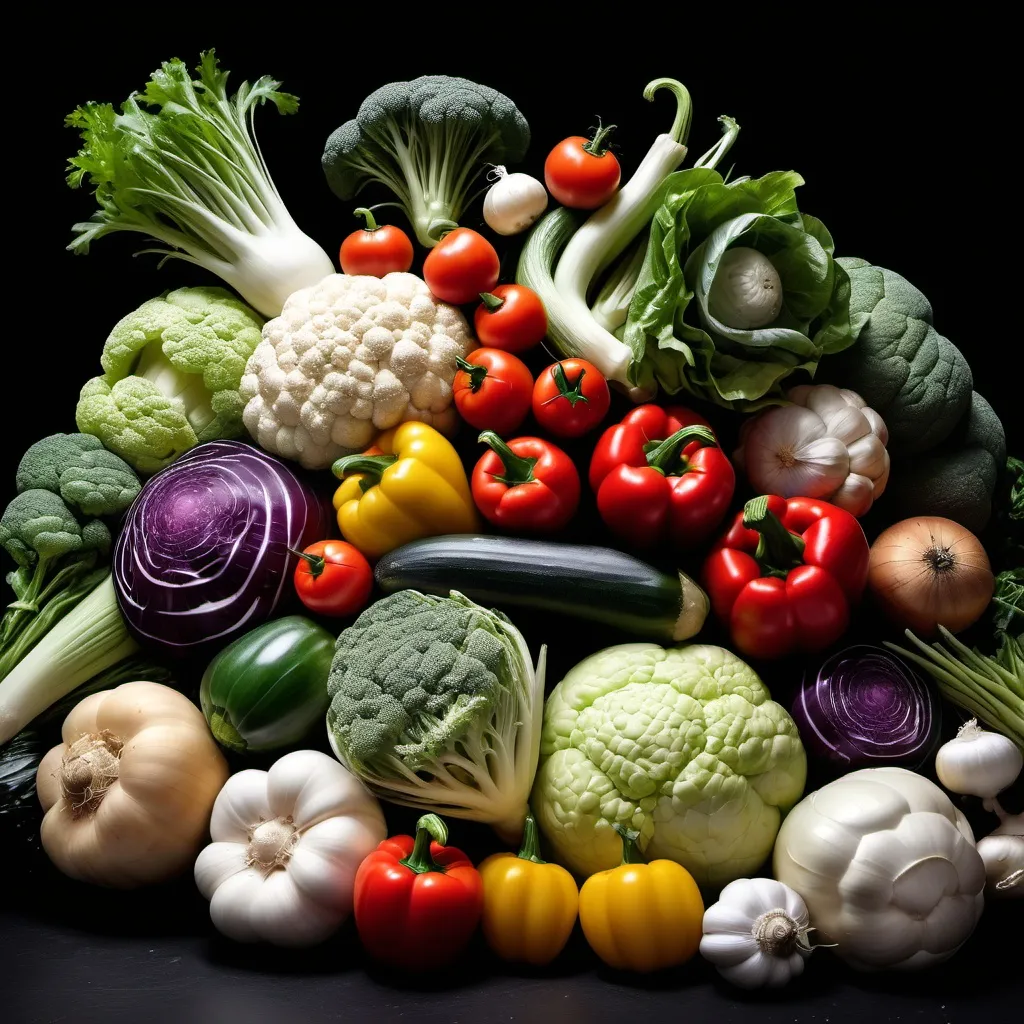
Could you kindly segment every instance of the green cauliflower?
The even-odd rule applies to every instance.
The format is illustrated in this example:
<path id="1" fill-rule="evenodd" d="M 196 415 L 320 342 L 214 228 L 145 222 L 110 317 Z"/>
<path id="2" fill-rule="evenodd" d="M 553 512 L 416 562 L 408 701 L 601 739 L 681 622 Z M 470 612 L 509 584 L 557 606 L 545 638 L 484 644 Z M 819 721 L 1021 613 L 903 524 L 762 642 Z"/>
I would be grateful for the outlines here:
<path id="1" fill-rule="evenodd" d="M 920 454 L 944 441 L 970 406 L 973 380 L 969 365 L 957 347 L 934 329 L 932 307 L 924 294 L 898 274 L 860 259 L 842 258 L 837 261 L 849 274 L 852 290 L 850 301 L 851 322 L 860 329 L 857 343 L 841 355 L 822 361 L 817 380 L 857 392 L 883 419 L 889 432 L 888 451 L 894 456 Z"/>
<path id="2" fill-rule="evenodd" d="M 238 437 L 244 433 L 242 418 L 244 403 L 238 391 L 247 360 L 261 340 L 262 319 L 254 311 L 220 287 L 181 288 L 146 302 L 116 324 L 107 340 L 100 360 L 104 373 L 84 384 L 75 416 L 80 431 L 97 436 L 105 446 L 143 474 L 151 474 L 168 465 L 193 446 L 204 441 Z"/>
<path id="3" fill-rule="evenodd" d="M 396 802 L 444 814 L 487 822 L 502 834 L 513 838 L 521 832 L 538 757 L 543 699 L 543 663 L 534 673 L 524 639 L 504 615 L 475 604 L 456 592 L 441 598 L 405 589 L 370 605 L 338 638 L 328 685 L 327 733 L 340 760 L 380 796 Z"/>
<path id="4" fill-rule="evenodd" d="M 81 433 L 69 434 L 57 433 L 37 441 L 24 454 L 18 467 L 16 479 L 17 490 L 44 489 L 60 495 L 65 502 L 89 516 L 120 515 L 131 505 L 141 488 L 138 476 L 124 460 L 104 448 L 102 442 L 94 435 Z"/>
<path id="5" fill-rule="evenodd" d="M 719 886 L 756 871 L 769 856 L 784 813 L 801 798 L 806 778 L 806 757 L 795 722 L 746 663 L 721 646 L 695 645 L 667 649 L 640 642 L 608 648 L 582 661 L 552 690 L 545 709 L 540 762 L 531 802 L 538 821 L 559 860 L 582 877 L 613 867 L 620 862 L 621 842 L 612 825 L 618 823 L 640 831 L 639 846 L 648 859 L 667 858 L 683 864 L 701 885 Z"/>
<path id="6" fill-rule="evenodd" d="M 994 492 L 998 478 L 1006 462 L 1006 437 L 1001 421 L 988 402 L 978 392 L 972 392 L 970 406 L 950 436 L 936 449 L 921 456 L 893 461 L 886 490 L 880 501 L 890 519 L 927 515 L 944 517 L 956 521 L 975 533 L 983 531 L 991 518 Z"/>

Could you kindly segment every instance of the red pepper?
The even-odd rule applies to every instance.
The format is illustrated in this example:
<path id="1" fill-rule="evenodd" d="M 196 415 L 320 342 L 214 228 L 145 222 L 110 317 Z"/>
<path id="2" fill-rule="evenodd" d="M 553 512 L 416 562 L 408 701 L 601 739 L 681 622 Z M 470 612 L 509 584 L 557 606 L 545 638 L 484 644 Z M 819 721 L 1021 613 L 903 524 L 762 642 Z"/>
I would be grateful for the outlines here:
<path id="1" fill-rule="evenodd" d="M 848 626 L 851 607 L 861 598 L 868 576 L 869 546 L 858 520 L 848 512 L 823 501 L 802 497 L 787 499 L 772 495 L 750 499 L 704 564 L 703 580 L 716 615 L 729 626 L 734 645 L 744 654 L 757 658 L 776 658 L 795 651 L 815 652 L 837 641 Z"/>
<path id="2" fill-rule="evenodd" d="M 418 819 L 415 840 L 406 834 L 385 839 L 359 866 L 354 880 L 354 917 L 362 944 L 375 959 L 387 964 L 409 970 L 427 970 L 445 966 L 457 960 L 477 927 L 483 909 L 483 890 L 479 874 L 462 850 L 447 845 L 447 827 L 437 815 L 430 814 Z"/>
<path id="3" fill-rule="evenodd" d="M 551 443 L 536 437 L 521 437 L 505 443 L 492 431 L 483 431 L 478 440 L 493 449 L 482 456 L 474 469 L 471 482 L 474 499 L 480 512 L 493 524 L 514 531 L 545 532 L 556 531 L 568 523 L 577 510 L 580 494 L 580 481 L 575 465 L 566 453 Z"/>
<path id="4" fill-rule="evenodd" d="M 680 406 L 664 409 L 655 405 L 643 405 L 631 411 L 620 423 L 607 429 L 596 445 L 590 467 L 589 478 L 601 516 L 610 529 L 636 547 L 675 545 L 680 548 L 705 541 L 720 523 L 731 502 L 735 486 L 735 472 L 726 454 L 718 447 L 709 423 L 697 414 Z"/>

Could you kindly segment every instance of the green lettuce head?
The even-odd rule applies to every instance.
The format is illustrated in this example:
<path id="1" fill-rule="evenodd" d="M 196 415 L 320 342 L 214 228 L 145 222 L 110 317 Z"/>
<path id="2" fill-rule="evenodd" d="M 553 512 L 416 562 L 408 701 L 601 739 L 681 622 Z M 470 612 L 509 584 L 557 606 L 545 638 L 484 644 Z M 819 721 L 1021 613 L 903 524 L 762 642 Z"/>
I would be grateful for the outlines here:
<path id="1" fill-rule="evenodd" d="M 781 402 L 790 376 L 800 371 L 811 378 L 822 356 L 843 350 L 856 340 L 850 320 L 850 282 L 845 270 L 834 261 L 832 238 L 821 222 L 798 211 L 795 190 L 804 180 L 794 172 L 773 172 L 757 180 L 741 179 L 728 184 L 715 170 L 696 168 L 673 175 L 652 224 L 645 259 L 629 311 L 623 339 L 632 351 L 630 382 L 645 389 L 656 385 L 672 395 L 683 390 L 717 405 L 749 411 Z M 767 322 L 748 323 L 741 309 L 731 316 L 723 312 L 724 275 L 736 266 L 734 257 L 747 258 L 767 267 L 772 287 L 782 292 Z"/>
<path id="2" fill-rule="evenodd" d="M 531 802 L 538 822 L 559 861 L 583 877 L 619 864 L 622 842 L 612 826 L 617 823 L 640 831 L 639 846 L 648 859 L 668 858 L 684 865 L 700 885 L 720 886 L 756 871 L 770 855 L 784 813 L 801 798 L 806 778 L 806 759 L 795 722 L 748 665 L 724 648 L 701 644 L 668 649 L 641 642 L 608 648 L 582 661 L 554 688 L 546 703 L 539 765 Z"/>

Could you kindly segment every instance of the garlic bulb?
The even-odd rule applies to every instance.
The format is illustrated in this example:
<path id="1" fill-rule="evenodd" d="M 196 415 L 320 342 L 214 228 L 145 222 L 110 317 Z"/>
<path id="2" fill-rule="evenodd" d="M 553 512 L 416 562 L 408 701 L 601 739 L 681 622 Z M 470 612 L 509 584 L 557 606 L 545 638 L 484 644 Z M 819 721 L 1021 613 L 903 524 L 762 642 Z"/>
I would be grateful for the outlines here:
<path id="1" fill-rule="evenodd" d="M 1024 766 L 1024 757 L 1014 742 L 1001 734 L 983 730 L 974 718 L 960 728 L 956 737 L 943 745 L 936 754 L 935 771 L 939 780 L 946 789 L 959 794 L 976 796 L 990 800 L 1013 783 Z"/>
<path id="2" fill-rule="evenodd" d="M 483 205 L 484 218 L 489 227 L 500 235 L 507 236 L 518 234 L 532 225 L 547 210 L 548 194 L 543 184 L 535 178 L 520 172 L 509 174 L 504 166 L 496 165 L 488 175 L 497 179 L 486 194 Z"/>
<path id="3" fill-rule="evenodd" d="M 882 418 L 854 392 L 829 385 L 802 385 L 792 388 L 786 396 L 793 405 L 771 408 L 746 421 L 741 429 L 739 447 L 733 459 L 745 472 L 755 491 L 790 497 L 800 496 L 825 499 L 857 516 L 863 516 L 884 490 L 889 474 L 888 433 Z"/>
<path id="4" fill-rule="evenodd" d="M 985 865 L 987 882 L 985 894 L 999 898 L 1024 898 L 1024 813 L 1013 816 L 1005 816 L 1000 826 L 989 835 L 978 841 L 976 848 Z"/>
<path id="5" fill-rule="evenodd" d="M 722 256 L 708 295 L 708 309 L 712 316 L 726 326 L 739 330 L 751 330 L 763 328 L 777 319 L 781 311 L 783 299 L 783 288 L 780 276 L 771 261 L 759 251 L 748 247 L 735 247 L 727 250 Z"/>

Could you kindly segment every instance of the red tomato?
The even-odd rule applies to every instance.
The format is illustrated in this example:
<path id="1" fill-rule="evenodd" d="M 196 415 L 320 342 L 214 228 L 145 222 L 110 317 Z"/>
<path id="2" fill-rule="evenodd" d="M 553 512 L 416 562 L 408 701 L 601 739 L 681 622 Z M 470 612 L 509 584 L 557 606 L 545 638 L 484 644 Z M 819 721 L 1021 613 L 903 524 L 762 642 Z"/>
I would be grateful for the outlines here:
<path id="1" fill-rule="evenodd" d="M 524 363 L 514 355 L 496 348 L 477 348 L 464 359 L 457 357 L 458 370 L 453 381 L 454 400 L 458 412 L 467 423 L 480 430 L 491 430 L 499 434 L 507 434 L 513 431 L 522 423 L 530 409 L 534 382 L 531 373 Z"/>
<path id="2" fill-rule="evenodd" d="M 604 205 L 617 190 L 621 177 L 621 170 L 618 160 L 606 145 L 606 139 L 615 126 L 599 127 L 591 140 L 577 135 L 563 140 L 548 154 L 544 168 L 546 187 L 553 197 L 565 207 L 590 210 Z"/>
<path id="3" fill-rule="evenodd" d="M 414 252 L 412 244 L 407 235 L 399 228 L 393 225 L 378 226 L 370 210 L 366 208 L 357 208 L 354 213 L 365 218 L 366 227 L 355 231 L 345 238 L 340 249 L 340 262 L 343 273 L 351 275 L 364 275 L 382 277 L 391 272 L 407 272 L 412 265 Z"/>
<path id="4" fill-rule="evenodd" d="M 429 253 L 424 261 L 423 276 L 432 293 L 442 301 L 457 305 L 469 303 L 482 293 L 491 291 L 497 283 L 500 271 L 500 260 L 492 244 L 476 231 L 460 227 L 449 232 Z"/>
<path id="5" fill-rule="evenodd" d="M 368 602 L 373 586 L 373 572 L 366 558 L 352 544 L 339 540 L 328 540 L 315 543 L 304 549 L 294 573 L 294 584 L 298 595 L 306 608 L 316 613 L 331 616 L 349 616 L 360 612 Z"/>
<path id="6" fill-rule="evenodd" d="M 481 293 L 482 302 L 475 312 L 474 324 L 478 339 L 484 345 L 514 353 L 524 352 L 536 345 L 547 332 L 547 318 L 544 306 L 537 294 L 528 287 L 516 284 L 497 286 L 492 293 Z"/>
<path id="7" fill-rule="evenodd" d="M 560 437 L 579 437 L 596 427 L 604 418 L 610 406 L 611 397 L 607 381 L 592 363 L 580 359 L 570 358 L 548 367 L 538 376 L 533 390 L 532 407 L 537 422 L 548 431 Z"/>

